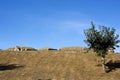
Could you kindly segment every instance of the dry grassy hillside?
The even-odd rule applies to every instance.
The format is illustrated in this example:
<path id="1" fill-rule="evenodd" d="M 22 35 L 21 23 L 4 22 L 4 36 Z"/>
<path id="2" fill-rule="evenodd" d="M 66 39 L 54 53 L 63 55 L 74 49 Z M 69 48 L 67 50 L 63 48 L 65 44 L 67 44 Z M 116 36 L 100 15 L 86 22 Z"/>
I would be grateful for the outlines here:
<path id="1" fill-rule="evenodd" d="M 110 66 L 110 72 L 108 73 L 103 73 L 101 66 L 97 66 L 97 65 L 99 62 L 99 57 L 96 57 L 94 54 L 90 53 L 87 54 L 73 51 L 36 51 L 20 52 L 0 51 L 0 80 L 120 80 L 120 63 L 118 62 L 115 64 L 111 63 L 112 66 Z M 120 54 L 109 54 L 107 57 L 107 62 L 109 62 L 112 58 L 113 62 L 118 61 L 120 60 Z"/>

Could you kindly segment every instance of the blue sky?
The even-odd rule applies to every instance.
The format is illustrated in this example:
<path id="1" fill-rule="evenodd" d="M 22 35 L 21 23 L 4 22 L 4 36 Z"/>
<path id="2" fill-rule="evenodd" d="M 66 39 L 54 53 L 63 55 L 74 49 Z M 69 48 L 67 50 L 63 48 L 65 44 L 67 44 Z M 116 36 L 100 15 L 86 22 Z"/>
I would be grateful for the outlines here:
<path id="1" fill-rule="evenodd" d="M 119 22 L 120 18 L 119 13 L 120 15 L 120 1 L 118 0 L 0 0 L 0 30 L 1 28 L 0 35 L 0 48 L 2 49 L 6 49 L 10 47 L 13 47 L 17 45 L 22 46 L 28 46 L 33 47 L 38 49 L 43 47 L 62 48 L 60 47 L 71 46 L 81 46 L 85 47 L 86 45 L 83 40 L 85 39 L 84 35 L 83 30 L 89 28 L 90 26 L 90 22 L 93 21 L 97 25 L 95 26 L 102 25 L 103 25 L 116 28 L 116 34 L 120 34 L 120 24 Z M 119 48 L 115 51 L 120 52 L 120 48 Z"/>

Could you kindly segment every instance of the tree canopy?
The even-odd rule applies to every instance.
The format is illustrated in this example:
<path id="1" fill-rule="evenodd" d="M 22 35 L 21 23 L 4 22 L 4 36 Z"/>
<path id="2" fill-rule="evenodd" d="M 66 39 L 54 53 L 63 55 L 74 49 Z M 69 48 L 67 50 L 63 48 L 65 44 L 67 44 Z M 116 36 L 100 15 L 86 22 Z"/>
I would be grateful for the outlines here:
<path id="1" fill-rule="evenodd" d="M 101 57 L 101 63 L 104 71 L 106 72 L 105 59 L 105 57 L 107 54 L 108 49 L 111 48 L 116 49 L 114 48 L 119 47 L 118 42 L 119 44 L 120 40 L 118 40 L 119 36 L 118 34 L 115 34 L 115 29 L 113 28 L 108 27 L 104 26 L 99 26 L 99 29 L 96 29 L 95 24 L 94 26 L 93 22 L 91 22 L 92 27 L 84 31 L 86 38 L 85 42 L 86 42 L 89 48 L 89 49 L 93 49 L 96 53 L 97 55 Z"/>
<path id="2" fill-rule="evenodd" d="M 84 31 L 86 38 L 85 42 L 86 42 L 90 50 L 92 48 L 97 54 L 99 56 L 105 57 L 105 55 L 106 55 L 109 48 L 113 48 L 114 49 L 117 47 L 119 47 L 118 42 L 119 44 L 120 40 L 118 40 L 119 36 L 118 34 L 115 34 L 115 29 L 113 28 L 108 27 L 104 26 L 99 26 L 99 29 L 98 27 L 99 30 L 97 30 L 93 22 L 91 22 L 91 25 L 92 27 Z"/>

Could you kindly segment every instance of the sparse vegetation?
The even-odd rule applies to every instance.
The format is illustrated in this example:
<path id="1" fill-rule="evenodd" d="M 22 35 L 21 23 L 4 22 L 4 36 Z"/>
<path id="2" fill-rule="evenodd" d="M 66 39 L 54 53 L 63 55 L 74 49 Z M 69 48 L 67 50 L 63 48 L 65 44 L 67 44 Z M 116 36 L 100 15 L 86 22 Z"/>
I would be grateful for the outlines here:
<path id="1" fill-rule="evenodd" d="M 120 40 L 118 40 L 119 36 L 120 35 L 115 34 L 115 29 L 114 28 L 110 28 L 105 26 L 100 26 L 98 31 L 93 23 L 92 21 L 91 23 L 92 27 L 87 30 L 85 30 L 85 33 L 84 31 L 86 38 L 85 42 L 86 42 L 89 48 L 89 49 L 93 49 L 96 53 L 97 55 L 101 57 L 101 60 L 102 64 L 101 62 L 104 71 L 106 72 L 105 59 L 105 55 L 106 57 L 109 48 L 111 48 L 115 49 L 115 47 L 119 47 L 118 42 L 119 44 Z"/>
<path id="2" fill-rule="evenodd" d="M 105 62 L 108 63 L 109 69 L 110 67 L 110 72 L 108 73 L 104 73 L 101 71 L 101 67 L 97 66 L 96 65 L 99 60 L 99 57 L 96 56 L 90 52 L 89 54 L 86 54 L 78 52 L 75 53 L 63 51 L 25 51 L 21 52 L 9 51 L 0 51 L 0 72 L 0 80 L 49 80 L 47 79 L 54 80 L 119 80 L 120 78 L 120 63 L 115 61 L 120 61 L 120 54 L 108 54 L 106 57 L 107 61 Z M 110 59 L 112 59 L 112 63 L 111 61 Z M 117 66 L 114 65 L 117 64 Z"/>

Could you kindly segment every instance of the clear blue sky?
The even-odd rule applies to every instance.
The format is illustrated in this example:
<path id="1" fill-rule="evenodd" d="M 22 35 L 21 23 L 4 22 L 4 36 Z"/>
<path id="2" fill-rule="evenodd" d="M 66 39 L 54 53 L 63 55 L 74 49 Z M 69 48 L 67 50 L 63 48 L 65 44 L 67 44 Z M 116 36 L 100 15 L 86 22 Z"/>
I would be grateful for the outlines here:
<path id="1" fill-rule="evenodd" d="M 83 40 L 85 39 L 84 36 L 83 30 L 89 28 L 90 26 L 90 22 L 93 21 L 97 25 L 103 25 L 116 28 L 116 34 L 120 34 L 120 0 L 0 0 L 0 48 L 2 49 L 6 49 L 10 47 L 13 47 L 17 45 L 22 46 L 28 46 L 33 47 L 38 49 L 43 47 L 62 48 L 60 47 L 71 46 L 81 46 L 85 47 L 86 45 Z M 115 50 L 120 52 L 120 48 L 117 48 L 119 49 Z"/>

